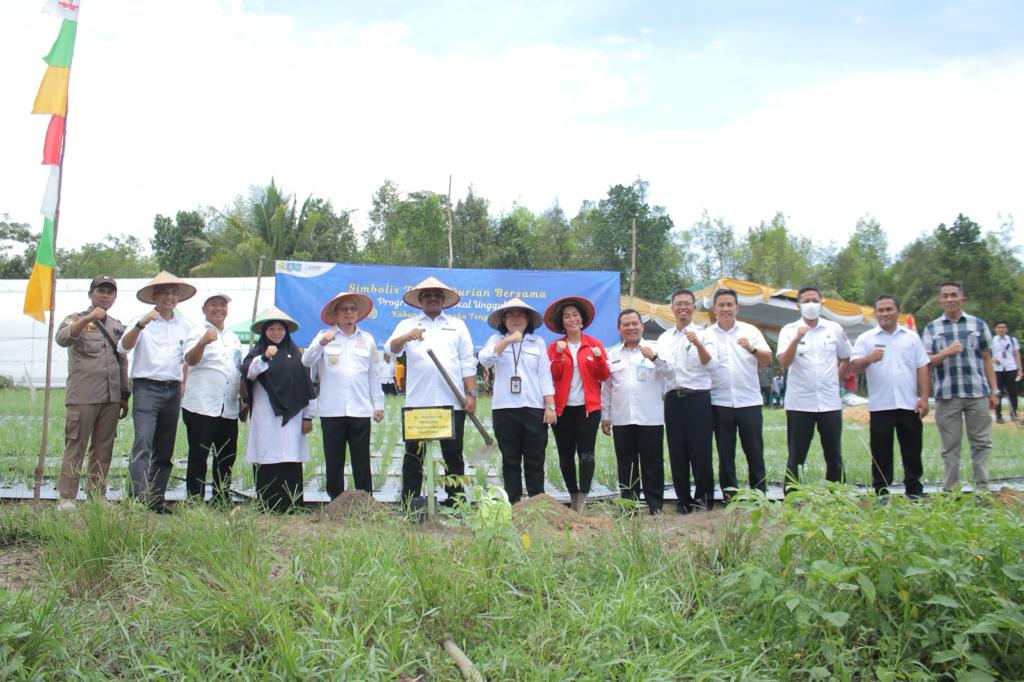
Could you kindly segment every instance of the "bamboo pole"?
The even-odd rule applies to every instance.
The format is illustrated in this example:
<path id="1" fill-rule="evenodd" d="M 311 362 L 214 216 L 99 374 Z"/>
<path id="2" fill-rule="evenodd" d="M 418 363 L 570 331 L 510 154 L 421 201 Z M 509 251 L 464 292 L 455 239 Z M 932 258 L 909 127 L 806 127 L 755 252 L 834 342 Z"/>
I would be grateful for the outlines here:
<path id="1" fill-rule="evenodd" d="M 452 174 L 449 174 L 449 182 L 447 202 L 448 238 L 448 267 L 450 270 L 453 266 L 453 224 L 451 206 Z"/>
<path id="2" fill-rule="evenodd" d="M 631 299 L 634 297 L 637 277 L 636 266 L 637 244 L 637 230 L 635 217 L 632 220 L 632 245 L 631 264 L 630 287 L 630 295 Z"/>
<path id="3" fill-rule="evenodd" d="M 446 636 L 441 643 L 443 649 L 453 661 L 458 669 L 463 679 L 467 682 L 484 682 L 484 678 L 466 655 L 456 643 L 452 640 L 450 636 Z"/>
<path id="4" fill-rule="evenodd" d="M 41 497 L 41 486 L 47 446 L 51 392 L 53 344 L 55 322 L 56 290 L 56 279 L 57 267 L 51 270 L 51 292 L 47 339 L 46 365 L 40 450 L 34 474 L 33 501 L 39 501 Z M 60 207 L 62 188 L 67 129 L 68 112 L 70 108 L 65 104 L 64 128 L 62 135 L 60 156 L 58 166 L 58 182 L 56 206 L 54 215 L 53 244 L 54 260 L 57 253 L 57 239 L 60 216 Z"/>

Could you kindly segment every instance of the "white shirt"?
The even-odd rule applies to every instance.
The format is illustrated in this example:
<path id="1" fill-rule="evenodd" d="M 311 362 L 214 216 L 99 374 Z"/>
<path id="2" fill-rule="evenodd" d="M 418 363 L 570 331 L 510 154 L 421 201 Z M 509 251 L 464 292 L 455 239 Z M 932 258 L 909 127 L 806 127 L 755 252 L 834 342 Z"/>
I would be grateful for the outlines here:
<path id="1" fill-rule="evenodd" d="M 1001 336 L 997 334 L 992 339 L 992 359 L 994 371 L 1014 371 L 1018 369 L 1016 359 L 1016 352 L 1019 352 L 1020 347 L 1017 339 L 1009 335 Z"/>
<path id="2" fill-rule="evenodd" d="M 622 343 L 607 350 L 610 378 L 602 383 L 601 398 L 602 421 L 611 421 L 612 426 L 636 425 L 655 426 L 664 425 L 664 409 L 663 405 L 664 385 L 663 373 L 656 370 L 655 362 L 645 359 L 639 347 L 654 345 L 642 340 L 637 348 L 629 349 Z"/>
<path id="3" fill-rule="evenodd" d="M 245 458 L 247 462 L 259 464 L 274 464 L 288 462 L 304 462 L 309 460 L 308 441 L 306 435 L 301 432 L 302 420 L 312 418 L 314 401 L 310 401 L 300 415 L 296 415 L 283 425 L 281 416 L 275 415 L 267 393 L 257 377 L 269 368 L 269 364 L 261 357 L 255 357 L 249 365 L 248 378 L 253 381 L 252 409 Z"/>
<path id="4" fill-rule="evenodd" d="M 189 323 L 175 313 L 169 321 L 161 317 L 149 322 L 138 334 L 136 343 L 133 349 L 126 349 L 123 344 L 123 335 L 118 344 L 118 351 L 131 353 L 132 360 L 131 377 L 135 379 L 148 379 L 158 381 L 181 381 L 183 377 L 182 366 L 184 359 L 184 344 L 191 330 Z M 128 327 L 129 330 L 145 316 L 138 316 L 131 320 Z"/>
<path id="5" fill-rule="evenodd" d="M 691 322 L 682 330 L 674 328 L 666 331 L 659 336 L 657 343 L 658 360 L 666 363 L 658 368 L 663 371 L 666 392 L 682 388 L 693 390 L 707 390 L 712 387 L 711 373 L 717 366 L 717 354 L 714 338 Z M 687 338 L 686 333 L 691 330 L 695 332 L 712 359 L 705 365 L 701 365 L 697 349 Z"/>
<path id="6" fill-rule="evenodd" d="M 819 318 L 816 326 L 810 328 L 799 343 L 793 360 L 788 369 L 785 403 L 785 410 L 812 412 L 834 411 L 842 409 L 839 387 L 838 360 L 849 358 L 852 352 L 851 345 L 839 324 L 829 320 Z M 801 326 L 807 326 L 802 318 L 786 325 L 780 330 L 777 355 L 781 356 L 789 346 Z"/>
<path id="7" fill-rule="evenodd" d="M 422 340 L 409 342 L 395 350 L 395 355 L 406 352 L 406 384 L 405 407 L 451 406 L 461 412 L 461 406 L 426 351 L 430 347 L 457 387 L 462 390 L 462 378 L 475 376 L 477 361 L 473 353 L 473 342 L 463 320 L 441 313 L 433 320 L 423 313 L 415 317 L 402 320 L 384 346 L 389 350 L 393 340 L 418 327 L 424 330 L 425 334 Z"/>
<path id="8" fill-rule="evenodd" d="M 489 338 L 479 353 L 478 360 L 485 367 L 494 369 L 492 409 L 508 409 L 524 407 L 537 408 L 545 408 L 544 396 L 548 395 L 553 396 L 554 390 L 546 344 L 542 338 L 532 333 L 525 334 L 522 342 L 509 344 L 499 356 L 494 353 L 495 345 L 508 335 L 496 333 Z M 511 393 L 511 376 L 521 377 L 521 391 L 517 394 Z M 515 360 L 518 355 L 518 366 Z"/>
<path id="9" fill-rule="evenodd" d="M 868 385 L 869 411 L 891 410 L 895 409 L 910 410 L 916 409 L 918 394 L 917 369 L 929 365 L 929 360 L 922 341 L 917 334 L 899 325 L 891 335 L 878 326 L 861 334 L 854 345 L 852 359 L 859 359 L 872 354 L 877 346 L 885 347 L 883 358 L 868 365 L 865 369 Z"/>
<path id="10" fill-rule="evenodd" d="M 578 354 L 582 343 L 573 343 L 567 341 L 569 352 L 568 356 L 573 368 L 566 405 L 569 406 L 580 406 L 585 405 L 585 395 L 578 363 Z"/>
<path id="11" fill-rule="evenodd" d="M 746 339 L 755 351 L 770 350 L 765 338 L 758 328 L 751 324 L 737 320 L 729 331 L 722 330 L 716 322 L 708 331 L 715 340 L 718 353 L 718 363 L 712 374 L 711 403 L 717 406 L 735 408 L 761 406 L 764 402 L 760 387 L 757 357 L 739 345 L 739 339 Z"/>
<path id="12" fill-rule="evenodd" d="M 348 336 L 336 326 L 329 330 L 321 330 L 302 354 L 302 362 L 304 366 L 313 368 L 320 381 L 318 408 L 320 417 L 345 417 L 368 418 L 373 416 L 374 410 L 384 410 L 384 400 L 378 365 L 379 357 L 373 335 L 358 329 Z M 334 331 L 335 338 L 325 346 L 319 342 L 325 331 Z"/>
<path id="13" fill-rule="evenodd" d="M 181 407 L 191 412 L 208 416 L 236 419 L 239 413 L 239 400 L 240 367 L 242 356 L 240 342 L 236 334 L 228 329 L 219 332 L 217 339 L 204 347 L 202 357 L 199 363 L 189 368 Z M 211 323 L 206 321 L 192 329 L 184 344 L 184 354 L 188 354 L 199 342 L 208 329 L 217 329 Z"/>

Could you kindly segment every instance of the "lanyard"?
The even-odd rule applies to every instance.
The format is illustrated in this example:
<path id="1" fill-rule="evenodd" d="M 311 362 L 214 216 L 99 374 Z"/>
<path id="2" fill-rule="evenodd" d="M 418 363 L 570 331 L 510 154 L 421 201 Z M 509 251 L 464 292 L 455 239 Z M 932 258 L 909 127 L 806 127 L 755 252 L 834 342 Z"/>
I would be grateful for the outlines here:
<path id="1" fill-rule="evenodd" d="M 518 377 L 518 364 L 522 353 L 522 349 L 523 341 L 519 341 L 519 353 L 516 352 L 515 343 L 511 344 L 512 353 L 514 362 L 514 370 L 513 374 Z"/>

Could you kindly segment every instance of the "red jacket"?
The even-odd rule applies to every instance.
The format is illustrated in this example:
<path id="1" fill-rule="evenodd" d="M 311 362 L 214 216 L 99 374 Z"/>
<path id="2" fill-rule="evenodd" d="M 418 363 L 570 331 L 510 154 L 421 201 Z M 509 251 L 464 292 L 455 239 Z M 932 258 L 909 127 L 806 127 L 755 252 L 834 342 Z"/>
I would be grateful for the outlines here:
<path id="1" fill-rule="evenodd" d="M 605 349 L 598 340 L 583 333 L 577 357 L 584 392 L 586 413 L 598 412 L 601 408 L 601 391 L 600 382 L 608 379 L 610 375 Z M 549 345 L 548 351 L 555 390 L 555 403 L 557 416 L 561 416 L 568 399 L 573 371 L 573 364 L 569 355 L 571 351 L 567 346 L 564 352 L 558 352 L 556 348 L 558 341 L 564 341 L 568 344 L 567 336 Z M 601 349 L 600 356 L 594 357 L 593 348 Z"/>

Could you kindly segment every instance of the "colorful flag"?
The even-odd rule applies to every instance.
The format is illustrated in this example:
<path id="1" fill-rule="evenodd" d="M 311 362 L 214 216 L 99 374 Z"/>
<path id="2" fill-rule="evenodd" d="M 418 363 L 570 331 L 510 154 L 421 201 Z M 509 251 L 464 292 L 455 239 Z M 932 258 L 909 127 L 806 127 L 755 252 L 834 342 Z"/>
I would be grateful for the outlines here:
<path id="1" fill-rule="evenodd" d="M 49 176 L 41 207 L 44 218 L 44 226 L 37 249 L 35 262 L 26 290 L 23 312 L 40 322 L 45 322 L 44 312 L 51 310 L 55 265 L 55 237 L 57 216 L 59 211 L 58 200 L 62 168 L 62 148 L 64 141 L 69 79 L 76 35 L 79 4 L 78 0 L 48 0 L 42 11 L 62 17 L 63 21 L 59 33 L 48 54 L 43 58 L 47 66 L 33 106 L 33 113 L 51 114 L 43 149 L 43 165 L 49 166 Z"/>
<path id="2" fill-rule="evenodd" d="M 68 20 L 77 21 L 80 2 L 76 0 L 47 0 L 43 7 L 43 12 Z"/>
<path id="3" fill-rule="evenodd" d="M 52 218 L 45 218 L 43 230 L 38 244 L 35 263 L 27 286 L 23 309 L 24 313 L 40 322 L 45 322 L 44 312 L 49 311 L 51 306 L 53 274 L 56 265 L 54 253 L 54 224 Z"/>

